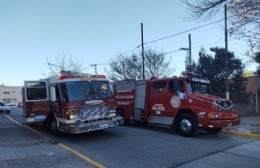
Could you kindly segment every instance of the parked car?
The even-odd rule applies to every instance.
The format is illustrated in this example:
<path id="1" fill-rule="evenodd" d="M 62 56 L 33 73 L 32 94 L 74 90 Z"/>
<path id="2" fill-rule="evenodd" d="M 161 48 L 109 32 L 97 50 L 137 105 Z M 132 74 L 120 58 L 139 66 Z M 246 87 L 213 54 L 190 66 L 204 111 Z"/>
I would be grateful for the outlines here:
<path id="1" fill-rule="evenodd" d="M 10 114 L 10 107 L 6 104 L 4 103 L 6 102 L 0 101 L 0 113 L 3 113 Z"/>

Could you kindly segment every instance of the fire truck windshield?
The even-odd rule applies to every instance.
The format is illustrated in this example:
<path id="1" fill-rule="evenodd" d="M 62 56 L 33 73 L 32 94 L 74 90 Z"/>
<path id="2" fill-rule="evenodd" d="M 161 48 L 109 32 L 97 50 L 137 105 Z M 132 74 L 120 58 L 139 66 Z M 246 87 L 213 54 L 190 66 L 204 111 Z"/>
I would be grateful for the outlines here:
<path id="1" fill-rule="evenodd" d="M 63 83 L 61 85 L 61 92 L 63 100 L 63 101 L 67 102 L 76 101 L 95 100 L 101 100 L 111 98 L 113 97 L 113 89 L 110 85 L 108 81 L 90 81 L 92 82 L 86 81 L 71 81 L 73 82 L 69 82 Z"/>
<path id="2" fill-rule="evenodd" d="M 209 84 L 207 83 L 202 83 L 193 81 L 189 81 L 187 82 L 188 86 L 188 93 L 192 93 L 203 94 L 209 94 L 210 89 L 209 88 Z"/>

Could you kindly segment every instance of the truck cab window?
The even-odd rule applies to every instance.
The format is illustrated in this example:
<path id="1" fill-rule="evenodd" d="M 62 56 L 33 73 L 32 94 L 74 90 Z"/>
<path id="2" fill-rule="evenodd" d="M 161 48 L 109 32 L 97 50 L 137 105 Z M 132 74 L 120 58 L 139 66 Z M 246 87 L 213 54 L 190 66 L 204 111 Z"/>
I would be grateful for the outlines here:
<path id="1" fill-rule="evenodd" d="M 178 90 L 178 81 L 174 80 L 173 81 L 169 81 L 169 91 L 172 93 L 176 93 Z"/>
<path id="2" fill-rule="evenodd" d="M 183 81 L 179 81 L 179 90 L 177 91 L 182 92 L 184 93 L 184 85 Z"/>
<path id="3" fill-rule="evenodd" d="M 60 96 L 59 87 L 57 86 L 55 86 L 56 98 L 58 100 L 60 100 Z"/>
<path id="4" fill-rule="evenodd" d="M 184 94 L 184 85 L 183 81 L 182 81 L 172 80 L 174 81 L 169 81 L 169 91 L 173 93 L 178 92 L 183 92 Z"/>
<path id="5" fill-rule="evenodd" d="M 165 93 L 166 87 L 166 81 L 162 81 L 164 82 L 154 82 L 153 85 L 153 93 Z"/>
<path id="6" fill-rule="evenodd" d="M 69 101 L 67 90 L 65 83 L 62 83 L 61 86 L 61 91 L 63 99 L 64 102 L 65 100 L 65 102 Z"/>
<path id="7" fill-rule="evenodd" d="M 47 99 L 46 83 L 44 82 L 30 82 L 26 83 L 26 95 L 28 100 L 43 100 Z"/>

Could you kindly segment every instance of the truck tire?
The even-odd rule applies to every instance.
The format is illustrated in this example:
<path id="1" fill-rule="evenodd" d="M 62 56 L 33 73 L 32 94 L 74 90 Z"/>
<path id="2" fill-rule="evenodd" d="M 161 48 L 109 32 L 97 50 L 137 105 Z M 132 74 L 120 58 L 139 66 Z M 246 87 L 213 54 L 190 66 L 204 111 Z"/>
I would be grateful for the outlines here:
<path id="1" fill-rule="evenodd" d="M 177 118 L 177 121 L 175 127 L 176 125 L 176 128 L 180 135 L 184 136 L 185 137 L 191 137 L 195 136 L 198 132 L 198 124 L 196 119 L 192 114 L 188 113 L 185 113 L 183 114 Z"/>
<path id="2" fill-rule="evenodd" d="M 58 127 L 57 122 L 55 118 L 56 117 L 52 117 L 51 119 L 50 126 L 51 133 L 54 135 L 58 135 Z"/>
<path id="3" fill-rule="evenodd" d="M 221 128 L 206 128 L 204 129 L 208 132 L 206 133 L 213 134 L 217 134 L 223 129 Z"/>
<path id="4" fill-rule="evenodd" d="M 118 109 L 116 113 L 116 115 L 124 118 L 124 124 L 122 125 L 128 125 L 130 123 L 128 119 L 127 121 L 124 116 L 124 111 L 122 109 Z"/>

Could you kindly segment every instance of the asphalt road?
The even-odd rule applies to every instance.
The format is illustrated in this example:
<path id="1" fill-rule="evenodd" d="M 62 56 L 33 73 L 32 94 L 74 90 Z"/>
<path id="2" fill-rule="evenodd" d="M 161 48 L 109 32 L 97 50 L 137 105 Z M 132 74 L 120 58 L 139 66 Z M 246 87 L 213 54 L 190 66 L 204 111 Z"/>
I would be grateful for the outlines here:
<path id="1" fill-rule="evenodd" d="M 77 135 L 64 134 L 54 137 L 55 141 L 62 143 L 103 165 L 112 168 L 140 168 L 147 167 L 151 168 L 192 167 L 229 167 L 227 168 L 234 167 L 238 168 L 241 167 L 260 168 L 260 141 L 253 139 L 235 137 L 221 134 L 215 135 L 210 135 L 204 132 L 200 132 L 195 138 L 188 138 L 182 137 L 177 134 L 171 129 L 147 125 L 133 124 L 128 126 L 120 126 L 109 129 L 98 131 Z M 22 116 L 22 109 L 14 108 L 11 112 L 10 116 L 22 124 L 26 123 L 24 118 Z M 47 136 L 51 136 L 47 130 L 37 127 L 32 127 Z"/>

